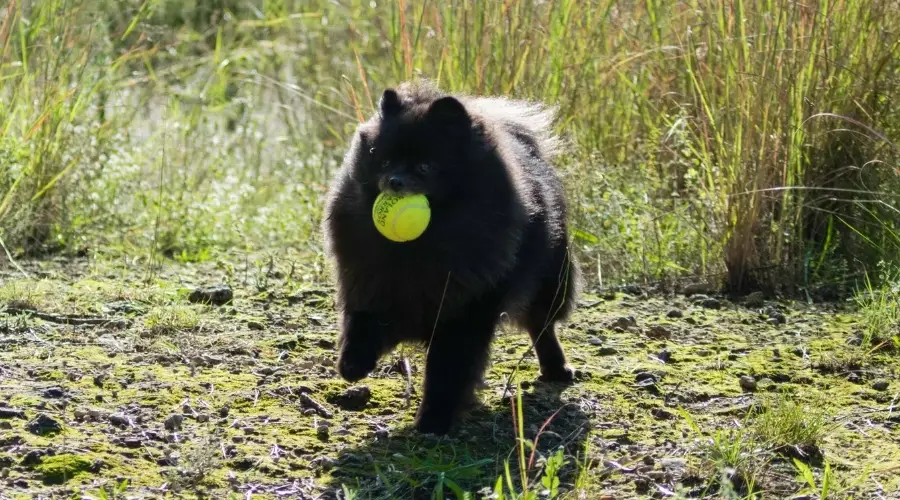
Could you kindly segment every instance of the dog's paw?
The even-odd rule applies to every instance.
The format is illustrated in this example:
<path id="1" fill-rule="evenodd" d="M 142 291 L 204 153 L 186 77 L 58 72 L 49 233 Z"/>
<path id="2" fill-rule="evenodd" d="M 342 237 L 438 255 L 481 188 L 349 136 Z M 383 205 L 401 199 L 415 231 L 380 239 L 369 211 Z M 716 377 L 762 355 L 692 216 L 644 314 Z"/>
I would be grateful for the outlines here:
<path id="1" fill-rule="evenodd" d="M 565 366 L 554 370 L 542 371 L 541 375 L 538 378 L 538 382 L 549 383 L 572 384 L 578 377 L 578 373 L 570 367 Z"/>
<path id="2" fill-rule="evenodd" d="M 453 423 L 453 418 L 451 412 L 434 412 L 425 411 L 417 415 L 414 426 L 417 431 L 423 434 L 431 434 L 439 436 L 443 436 L 449 434 Z"/>

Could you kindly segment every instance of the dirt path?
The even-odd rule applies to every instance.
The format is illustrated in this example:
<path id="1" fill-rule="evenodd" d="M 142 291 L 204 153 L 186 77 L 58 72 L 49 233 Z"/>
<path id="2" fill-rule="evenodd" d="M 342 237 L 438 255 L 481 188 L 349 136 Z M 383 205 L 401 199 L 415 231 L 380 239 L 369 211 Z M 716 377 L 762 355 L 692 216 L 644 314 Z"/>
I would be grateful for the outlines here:
<path id="1" fill-rule="evenodd" d="M 145 285 L 141 269 L 113 263 L 46 261 L 23 263 L 32 280 L 8 270 L 0 276 L 0 498 L 69 497 L 75 492 L 97 498 L 100 489 L 119 487 L 133 497 L 193 497 L 203 493 L 213 498 L 329 498 L 344 485 L 364 498 L 427 498 L 442 480 L 449 498 L 456 485 L 473 493 L 493 488 L 508 459 L 516 487 L 520 484 L 511 398 L 504 396 L 505 382 L 518 364 L 513 381 L 523 383 L 524 436 L 532 440 L 540 432 L 534 463 L 527 448 L 528 476 L 539 485 L 546 458 L 562 447 L 559 489 L 584 492 L 583 499 L 724 495 L 727 489 L 763 491 L 763 498 L 786 498 L 805 490 L 790 457 L 807 461 L 820 485 L 828 462 L 835 499 L 854 491 L 857 498 L 900 498 L 900 393 L 898 353 L 867 354 L 855 346 L 859 319 L 835 306 L 763 301 L 740 305 L 712 297 L 649 297 L 631 294 L 585 295 L 576 316 L 560 333 L 574 366 L 582 372 L 581 381 L 569 388 L 532 385 L 538 371 L 525 334 L 503 330 L 493 348 L 494 358 L 481 401 L 453 438 L 422 437 L 409 429 L 419 396 L 421 353 L 409 348 L 413 394 L 409 395 L 400 355 L 383 360 L 375 376 L 354 387 L 340 381 L 332 368 L 336 330 L 329 287 L 292 276 L 288 265 L 236 274 L 230 266 L 167 264 L 166 272 Z M 233 302 L 220 306 L 192 304 L 190 290 L 226 281 L 233 284 Z"/>

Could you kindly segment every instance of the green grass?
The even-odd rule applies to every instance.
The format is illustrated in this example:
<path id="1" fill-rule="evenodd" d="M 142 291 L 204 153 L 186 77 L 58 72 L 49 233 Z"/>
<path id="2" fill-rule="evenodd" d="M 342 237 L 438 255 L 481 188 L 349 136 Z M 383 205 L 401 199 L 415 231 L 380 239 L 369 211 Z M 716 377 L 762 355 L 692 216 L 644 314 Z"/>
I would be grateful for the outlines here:
<path id="1" fill-rule="evenodd" d="M 880 271 L 877 281 L 881 285 L 875 285 L 869 275 L 865 275 L 865 288 L 858 291 L 854 297 L 856 303 L 859 308 L 863 327 L 863 334 L 860 347 L 867 350 L 874 351 L 884 348 L 900 348 L 900 275 L 894 267 L 884 262 L 879 262 Z"/>
<path id="2" fill-rule="evenodd" d="M 895 164 L 898 123 L 890 105 L 898 96 L 898 42 L 884 35 L 900 25 L 888 5 L 855 0 L 732 2 L 685 1 L 573 2 L 376 2 L 188 2 L 129 0 L 109 9 L 107 0 L 18 0 L 0 16 L 0 236 L 13 255 L 63 249 L 139 256 L 151 272 L 159 259 L 208 260 L 223 252 L 293 247 L 302 251 L 298 266 L 311 278 L 326 272 L 317 231 L 323 192 L 357 120 L 370 113 L 381 89 L 408 78 L 429 77 L 448 90 L 500 94 L 545 101 L 559 108 L 558 130 L 568 142 L 561 164 L 571 196 L 577 248 L 590 281 L 600 283 L 706 275 L 731 288 L 846 289 L 862 266 L 898 255 Z"/>

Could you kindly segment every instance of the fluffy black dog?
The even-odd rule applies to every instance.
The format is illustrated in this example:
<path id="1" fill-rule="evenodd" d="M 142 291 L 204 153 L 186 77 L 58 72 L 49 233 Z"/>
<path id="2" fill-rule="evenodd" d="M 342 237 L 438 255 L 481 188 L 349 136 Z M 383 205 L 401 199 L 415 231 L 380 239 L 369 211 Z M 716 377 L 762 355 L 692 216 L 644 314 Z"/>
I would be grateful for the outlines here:
<path id="1" fill-rule="evenodd" d="M 567 211 L 562 184 L 549 162 L 556 143 L 549 130 L 552 114 L 539 105 L 497 98 L 449 96 L 428 83 L 408 83 L 382 93 L 378 114 L 359 126 L 329 193 L 324 222 L 327 248 L 335 260 L 338 280 L 338 300 L 343 320 L 337 369 L 344 380 L 355 382 L 371 374 L 378 360 L 401 342 L 420 342 L 428 345 L 423 398 L 415 419 L 418 431 L 445 435 L 474 394 L 474 389 L 483 376 L 494 331 L 503 312 L 529 332 L 538 357 L 542 381 L 570 383 L 574 377 L 555 333 L 554 323 L 569 316 L 577 286 L 577 271 L 568 247 Z M 426 194 L 431 207 L 431 224 L 417 240 L 395 244 L 378 233 L 371 218 L 373 204 L 380 191 Z"/>

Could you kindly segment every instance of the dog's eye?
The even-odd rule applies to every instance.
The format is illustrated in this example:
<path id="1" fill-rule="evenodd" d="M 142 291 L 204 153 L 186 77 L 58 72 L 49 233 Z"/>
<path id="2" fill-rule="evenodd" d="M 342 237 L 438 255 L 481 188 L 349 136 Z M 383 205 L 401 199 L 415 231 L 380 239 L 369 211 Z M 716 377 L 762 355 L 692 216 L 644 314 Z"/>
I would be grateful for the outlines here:
<path id="1" fill-rule="evenodd" d="M 429 173 L 431 169 L 430 165 L 426 163 L 420 163 L 416 166 L 416 170 L 420 175 L 425 175 Z"/>

